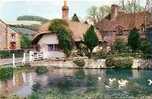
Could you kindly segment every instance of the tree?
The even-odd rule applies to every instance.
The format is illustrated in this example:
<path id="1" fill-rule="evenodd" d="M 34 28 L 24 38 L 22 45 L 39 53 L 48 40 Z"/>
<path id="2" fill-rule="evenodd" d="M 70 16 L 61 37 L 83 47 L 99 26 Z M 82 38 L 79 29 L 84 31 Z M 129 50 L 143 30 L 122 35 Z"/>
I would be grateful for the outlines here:
<path id="1" fill-rule="evenodd" d="M 151 43 L 147 40 L 143 40 L 141 43 L 141 47 L 140 48 L 142 52 L 143 52 L 146 57 L 151 56 L 152 51 L 150 50 L 152 50 Z"/>
<path id="2" fill-rule="evenodd" d="M 72 21 L 79 22 L 80 22 L 80 21 L 77 15 L 75 13 L 72 18 Z"/>
<path id="3" fill-rule="evenodd" d="M 72 41 L 73 42 L 71 34 L 69 29 L 68 28 L 68 23 L 67 25 L 66 21 L 58 19 L 54 19 L 54 21 L 53 19 L 49 27 L 49 30 L 53 32 L 57 33 L 58 41 L 59 39 L 59 44 L 60 48 L 62 48 L 64 52 L 67 56 L 69 56 L 73 47 Z"/>
<path id="4" fill-rule="evenodd" d="M 88 52 L 90 52 L 89 57 L 91 57 L 92 52 L 93 48 L 97 46 L 99 43 L 98 37 L 97 36 L 93 25 L 91 25 L 84 35 L 83 37 L 84 39 L 84 44 L 88 47 L 90 51 Z"/>
<path id="5" fill-rule="evenodd" d="M 141 12 L 139 11 L 144 11 L 144 9 L 141 5 L 134 1 L 130 2 L 131 1 L 125 2 L 124 0 L 120 0 L 120 5 L 123 9 L 124 11 L 125 9 L 128 13 Z"/>
<path id="6" fill-rule="evenodd" d="M 139 33 L 135 27 L 134 29 L 130 31 L 128 38 L 128 44 L 133 51 L 135 51 L 139 50 L 141 44 L 140 40 L 140 36 Z"/>
<path id="7" fill-rule="evenodd" d="M 30 48 L 31 44 L 32 41 L 29 39 L 29 37 L 23 34 L 21 37 L 21 48 Z"/>
<path id="8" fill-rule="evenodd" d="M 88 19 L 94 23 L 95 24 L 102 20 L 105 16 L 107 16 L 110 12 L 111 11 L 109 6 L 103 6 L 99 7 L 93 6 L 92 7 L 88 9 Z"/>
<path id="9" fill-rule="evenodd" d="M 114 46 L 112 46 L 115 51 L 122 52 L 126 50 L 127 49 L 127 45 L 126 44 L 123 40 L 124 39 L 116 39 L 116 40 L 113 45 Z"/>
<path id="10" fill-rule="evenodd" d="M 58 31 L 59 31 L 61 27 L 67 28 L 68 30 L 68 23 L 65 21 L 61 19 L 55 19 L 51 21 L 49 26 L 49 30 L 53 32 L 58 33 Z"/>

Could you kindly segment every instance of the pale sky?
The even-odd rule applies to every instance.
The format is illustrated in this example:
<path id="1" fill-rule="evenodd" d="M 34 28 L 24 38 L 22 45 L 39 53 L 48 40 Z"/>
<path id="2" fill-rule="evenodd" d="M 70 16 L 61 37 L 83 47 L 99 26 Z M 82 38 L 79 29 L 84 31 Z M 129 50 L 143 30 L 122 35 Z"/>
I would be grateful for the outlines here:
<path id="1" fill-rule="evenodd" d="M 15 21 L 18 16 L 25 15 L 32 15 L 41 16 L 50 19 L 57 18 L 61 18 L 61 8 L 63 4 L 63 0 L 0 0 L 0 19 L 1 19 L 5 21 Z M 119 0 L 66 0 L 68 1 L 68 5 L 70 9 L 70 17 L 75 13 L 82 19 L 86 18 L 87 14 L 87 10 L 92 6 L 110 5 L 113 4 L 119 4 Z M 140 4 L 144 5 L 146 0 L 139 0 L 137 1 L 141 3 Z"/>

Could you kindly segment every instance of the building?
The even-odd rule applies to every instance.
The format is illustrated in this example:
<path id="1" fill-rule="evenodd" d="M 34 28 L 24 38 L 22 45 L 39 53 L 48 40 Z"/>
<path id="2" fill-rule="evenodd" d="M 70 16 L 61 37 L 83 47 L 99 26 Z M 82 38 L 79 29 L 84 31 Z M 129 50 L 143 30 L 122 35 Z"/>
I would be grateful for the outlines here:
<path id="1" fill-rule="evenodd" d="M 20 33 L 15 32 L 14 30 L 9 27 L 9 25 L 8 25 L 4 22 L 1 20 L 0 21 L 0 50 L 19 50 L 20 48 Z"/>
<path id="2" fill-rule="evenodd" d="M 106 17 L 96 24 L 96 28 L 100 31 L 103 37 L 103 39 L 108 45 L 112 45 L 116 39 L 120 38 L 121 39 L 125 39 L 123 40 L 127 41 L 128 35 L 130 30 L 134 28 L 136 28 L 139 32 L 141 36 L 141 38 L 145 38 L 146 36 L 145 31 L 145 27 L 149 26 L 151 23 L 151 18 L 150 20 L 151 14 L 148 12 L 144 11 L 142 12 L 128 13 L 120 8 L 118 5 L 112 5 L 111 8 L 111 13 Z"/>
<path id="3" fill-rule="evenodd" d="M 38 32 L 40 32 L 33 38 L 33 42 L 32 42 L 35 48 L 35 50 L 42 52 L 43 52 L 45 58 L 52 57 L 50 58 L 57 57 L 63 57 L 65 56 L 62 50 L 62 49 L 59 48 L 59 43 L 56 33 L 52 33 L 52 32 L 48 30 L 50 23 L 51 22 L 47 22 L 45 23 L 40 27 Z M 87 31 L 90 26 L 90 25 L 84 23 L 71 21 L 69 19 L 69 6 L 68 8 L 67 3 L 68 2 L 64 1 L 64 6 L 62 8 L 62 19 L 65 20 L 68 24 L 69 28 L 71 31 L 72 37 L 75 42 L 76 43 L 81 42 L 79 41 L 83 40 L 83 34 Z M 99 32 L 98 31 L 96 32 L 99 39 L 100 40 L 101 40 L 101 36 Z"/>

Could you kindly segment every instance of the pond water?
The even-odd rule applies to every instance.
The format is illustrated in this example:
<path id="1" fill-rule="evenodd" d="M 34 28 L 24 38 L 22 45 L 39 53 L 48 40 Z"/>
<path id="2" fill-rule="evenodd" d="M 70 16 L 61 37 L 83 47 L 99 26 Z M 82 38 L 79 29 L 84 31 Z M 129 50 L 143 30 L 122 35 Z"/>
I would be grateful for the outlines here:
<path id="1" fill-rule="evenodd" d="M 152 84 L 150 84 L 148 80 L 152 79 L 152 71 L 144 70 L 121 70 L 109 69 L 105 70 L 89 69 L 85 70 L 67 69 L 50 69 L 48 73 L 43 75 L 38 75 L 33 71 L 26 71 L 16 72 L 11 80 L 4 81 L 0 81 L 0 94 L 5 95 L 15 95 L 23 97 L 26 97 L 32 94 L 33 91 L 42 90 L 40 91 L 45 91 L 48 89 L 52 89 L 57 88 L 63 90 L 60 92 L 66 92 L 70 95 L 74 94 L 77 95 L 85 94 L 89 93 L 98 95 L 98 94 L 106 96 L 115 97 L 129 97 L 135 99 L 132 97 L 152 96 Z M 58 93 L 60 93 L 59 90 Z"/>

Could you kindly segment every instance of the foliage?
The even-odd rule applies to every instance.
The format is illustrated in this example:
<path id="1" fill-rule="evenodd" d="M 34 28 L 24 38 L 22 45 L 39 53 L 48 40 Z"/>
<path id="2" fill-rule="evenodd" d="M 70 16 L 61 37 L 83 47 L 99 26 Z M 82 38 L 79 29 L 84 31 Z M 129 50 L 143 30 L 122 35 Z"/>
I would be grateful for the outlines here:
<path id="1" fill-rule="evenodd" d="M 126 10 L 128 13 L 139 12 L 144 11 L 144 7 L 141 6 L 141 5 L 136 2 L 131 3 L 127 2 L 124 2 L 124 0 L 121 0 L 120 4 L 122 4 L 120 6 L 124 9 L 122 10 Z"/>
<path id="2" fill-rule="evenodd" d="M 75 13 L 72 18 L 72 21 L 79 22 L 80 22 L 80 21 L 77 15 Z"/>
<path id="3" fill-rule="evenodd" d="M 43 95 L 39 94 L 39 92 L 32 92 L 32 95 L 27 98 L 29 99 L 42 99 L 42 98 Z M 43 98 L 44 99 L 44 96 Z M 41 97 L 41 98 L 40 98 L 40 97 Z"/>
<path id="4" fill-rule="evenodd" d="M 152 52 L 151 49 L 152 51 L 151 43 L 147 40 L 143 40 L 141 43 L 141 47 L 140 48 L 143 53 L 144 53 L 145 57 L 147 57 L 147 58 L 151 56 Z"/>
<path id="5" fill-rule="evenodd" d="M 9 51 L 5 50 L 1 50 L 0 53 L 0 58 L 12 58 L 12 54 L 14 53 L 16 58 L 17 57 L 22 57 L 23 55 L 23 51 L 22 50 L 18 50 L 14 51 L 13 50 Z"/>
<path id="6" fill-rule="evenodd" d="M 13 68 L 11 67 L 7 67 L 5 68 L 1 68 L 0 71 L 0 80 L 4 81 L 12 78 L 13 76 Z"/>
<path id="7" fill-rule="evenodd" d="M 81 68 L 83 68 L 85 65 L 85 63 L 84 59 L 76 59 L 72 62 Z"/>
<path id="8" fill-rule="evenodd" d="M 71 54 L 71 51 L 73 47 L 72 42 L 72 38 L 68 31 L 64 28 L 60 28 L 60 30 L 59 30 L 57 35 L 59 40 L 59 46 L 63 49 L 65 54 L 68 56 Z"/>
<path id="9" fill-rule="evenodd" d="M 93 54 L 93 58 L 96 59 L 103 59 L 107 58 L 108 54 L 106 51 L 102 50 L 98 52 Z"/>
<path id="10" fill-rule="evenodd" d="M 140 49 L 141 42 L 139 32 L 138 33 L 137 29 L 134 29 L 130 31 L 128 38 L 128 46 L 130 46 L 130 48 L 134 51 L 136 51 Z"/>
<path id="11" fill-rule="evenodd" d="M 99 6 L 101 7 L 92 6 L 92 7 L 88 9 L 88 17 L 91 21 L 95 23 L 95 24 L 102 20 L 102 19 L 110 13 L 110 7 L 108 6 Z"/>
<path id="12" fill-rule="evenodd" d="M 112 48 L 114 51 L 122 52 L 126 52 L 124 51 L 129 50 L 127 48 L 127 44 L 122 40 L 124 39 L 116 39 L 116 40 L 113 45 Z"/>
<path id="13" fill-rule="evenodd" d="M 106 59 L 106 63 L 107 67 L 114 68 L 125 68 L 126 69 L 127 68 L 128 69 L 129 67 L 130 69 L 133 63 L 133 58 L 131 57 L 110 57 Z"/>
<path id="14" fill-rule="evenodd" d="M 147 40 L 143 40 L 141 43 L 141 49 L 143 52 L 144 53 L 151 53 L 151 45 L 149 41 Z"/>
<path id="15" fill-rule="evenodd" d="M 90 27 L 86 32 L 83 37 L 84 39 L 84 44 L 89 48 L 90 52 L 89 57 L 91 57 L 92 52 L 93 48 L 97 46 L 99 43 L 99 41 L 95 31 L 94 26 L 91 25 Z"/>
<path id="16" fill-rule="evenodd" d="M 47 73 L 48 71 L 47 67 L 41 66 L 40 66 L 36 68 L 36 72 L 39 76 L 40 75 Z"/>
<path id="17" fill-rule="evenodd" d="M 23 15 L 25 16 L 20 16 L 16 19 L 20 21 L 21 20 L 31 21 L 35 21 L 46 22 L 50 20 L 47 19 L 39 16 L 35 16 Z"/>
<path id="18" fill-rule="evenodd" d="M 49 30 L 53 32 L 57 33 L 57 34 L 59 41 L 59 45 L 63 50 L 66 55 L 69 56 L 73 47 L 72 41 L 73 43 L 72 37 L 69 30 L 68 29 L 68 23 L 67 25 L 66 21 L 58 19 L 56 19 L 52 21 L 49 27 Z"/>
<path id="19" fill-rule="evenodd" d="M 80 43 L 78 47 L 78 54 L 81 56 L 88 56 L 89 55 L 89 51 L 87 47 L 84 43 Z"/>
<path id="20" fill-rule="evenodd" d="M 58 33 L 58 31 L 59 31 L 61 27 L 67 28 L 68 27 L 68 23 L 65 21 L 61 19 L 55 19 L 51 21 L 49 26 L 49 30 L 53 32 Z"/>
<path id="21" fill-rule="evenodd" d="M 21 48 L 30 48 L 31 46 L 31 42 L 32 42 L 29 37 L 23 34 L 22 33 L 21 40 Z"/>

